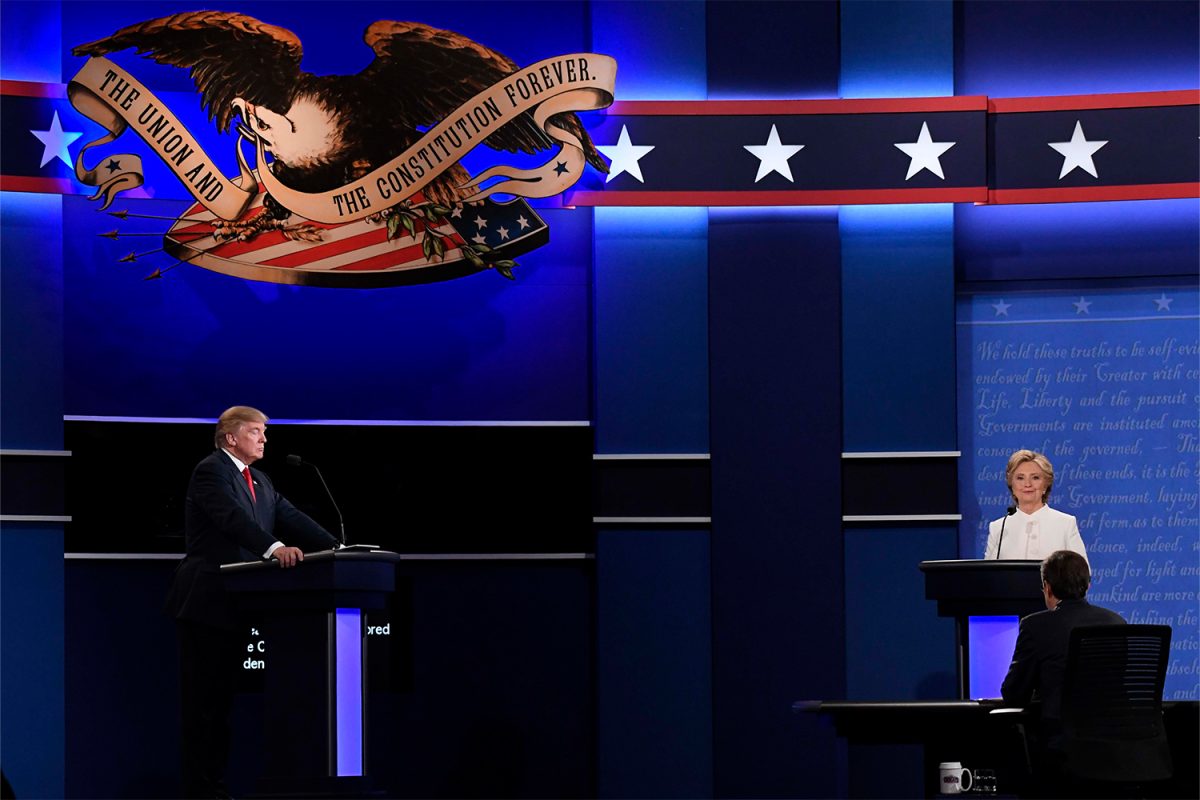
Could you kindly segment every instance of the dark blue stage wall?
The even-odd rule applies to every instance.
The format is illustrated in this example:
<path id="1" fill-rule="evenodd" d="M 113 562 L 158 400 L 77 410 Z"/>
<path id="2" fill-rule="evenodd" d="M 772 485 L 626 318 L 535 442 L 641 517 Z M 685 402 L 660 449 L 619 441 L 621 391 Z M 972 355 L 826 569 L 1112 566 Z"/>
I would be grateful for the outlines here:
<path id="1" fill-rule="evenodd" d="M 428 645 L 409 667 L 433 677 L 394 694 L 372 724 L 394 735 L 381 753 L 405 753 L 383 784 L 394 796 L 829 796 L 863 793 L 887 756 L 841 745 L 829 725 L 790 713 L 796 699 L 947 697 L 953 692 L 953 629 L 922 596 L 917 561 L 980 555 L 982 525 L 1001 511 L 1003 457 L 1018 446 L 1045 449 L 1060 471 L 1052 503 L 1078 516 L 1096 568 L 1095 597 L 1137 621 L 1170 620 L 1177 631 L 1169 694 L 1196 699 L 1197 435 L 1197 288 L 1200 204 L 1195 199 L 1009 207 L 953 205 L 798 208 L 573 208 L 538 200 L 550 242 L 518 258 L 515 282 L 489 271 L 437 284 L 341 290 L 251 282 L 188 265 L 142 280 L 173 261 L 161 254 L 117 259 L 160 246 L 162 230 L 191 202 L 177 180 L 145 148 L 146 186 L 113 207 L 145 216 L 116 221 L 80 195 L 3 194 L 3 448 L 62 449 L 64 417 L 210 418 L 235 401 L 257 405 L 279 421 L 344 421 L 374 459 L 390 457 L 364 421 L 416 422 L 427 448 L 444 447 L 439 423 L 539 422 L 582 475 L 592 454 L 703 463 L 708 516 L 627 521 L 586 514 L 586 486 L 570 497 L 572 542 L 594 540 L 595 567 L 434 566 L 413 595 L 414 624 Z M 1196 3 L 924 2 L 580 2 L 244 3 L 237 10 L 295 31 L 305 48 L 303 68 L 318 74 L 357 72 L 371 60 L 361 32 L 377 18 L 406 19 L 455 30 L 524 64 L 574 51 L 610 54 L 618 61 L 617 100 L 789 99 L 987 95 L 993 98 L 1195 89 L 1200 54 Z M 120 560 L 62 564 L 63 527 L 5 523 L 3 545 L 3 767 L 23 796 L 72 793 L 169 794 L 174 771 L 157 764 L 128 778 L 100 751 L 152 735 L 166 757 L 174 720 L 159 696 L 155 726 L 88 709 L 93 691 L 135 697 L 137 669 L 87 673 L 85 654 L 110 655 L 95 612 L 137 601 L 142 620 L 166 573 L 126 586 Z M 3 3 L 4 79 L 62 84 L 83 65 L 69 49 L 140 20 L 198 8 L 194 2 Z M 842 453 L 958 451 L 961 521 L 842 523 Z M 172 105 L 227 175 L 235 174 L 234 137 L 214 133 L 186 72 L 123 51 L 112 57 Z M 78 466 L 101 462 L 114 428 L 143 423 L 68 422 L 93 451 L 71 459 Z M 276 442 L 315 440 L 336 453 L 338 427 L 284 425 Z M 892 789 L 920 792 L 919 757 L 887 774 Z M 414 748 L 405 741 L 450 698 L 450 720 Z M 102 132 L 59 99 L 62 127 L 94 140 Z M 517 503 L 536 504 L 547 483 L 508 475 Z M 458 426 L 466 463 L 497 440 Z M 109 522 L 67 531 L 66 541 L 101 539 Z M 455 473 L 458 502 L 480 501 L 470 481 Z M 491 746 L 497 784 L 473 770 Z M 35 177 L 70 179 L 70 168 L 56 159 Z M 77 608 L 102 585 L 112 592 L 88 614 Z M 440 552 L 437 526 L 427 524 L 423 552 Z M 155 618 L 157 649 L 169 648 L 170 630 Z M 156 461 L 152 434 L 139 458 Z M 110 229 L 146 236 L 104 239 Z M 123 513 L 151 517 L 134 501 Z"/>

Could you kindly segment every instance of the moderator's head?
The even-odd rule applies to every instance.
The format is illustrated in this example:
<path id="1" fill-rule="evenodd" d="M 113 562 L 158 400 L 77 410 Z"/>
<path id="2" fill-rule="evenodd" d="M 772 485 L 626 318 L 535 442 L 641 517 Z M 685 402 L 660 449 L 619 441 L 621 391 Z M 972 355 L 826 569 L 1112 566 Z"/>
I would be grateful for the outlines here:
<path id="1" fill-rule="evenodd" d="M 1052 594 L 1059 600 L 1080 599 L 1085 597 L 1090 585 L 1090 571 L 1088 563 L 1081 554 L 1069 550 L 1060 550 L 1052 553 L 1041 563 L 1041 580 L 1047 584 Z"/>

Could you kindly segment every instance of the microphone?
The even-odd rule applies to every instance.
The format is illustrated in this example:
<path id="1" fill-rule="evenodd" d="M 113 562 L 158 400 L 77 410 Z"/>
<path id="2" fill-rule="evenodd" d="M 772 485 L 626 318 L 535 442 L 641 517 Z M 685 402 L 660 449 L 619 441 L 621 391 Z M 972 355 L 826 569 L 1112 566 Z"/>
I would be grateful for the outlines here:
<path id="1" fill-rule="evenodd" d="M 302 465 L 310 467 L 315 471 L 323 486 L 328 498 L 338 516 L 340 532 L 340 543 L 344 548 L 347 544 L 344 522 L 342 514 L 321 472 L 318 467 L 310 462 L 306 462 L 298 455 L 291 454 L 286 457 L 286 463 L 290 466 L 298 466 Z"/>
<path id="2" fill-rule="evenodd" d="M 1008 518 L 1015 514 L 1017 510 L 1017 505 L 1011 505 L 1006 508 L 1006 512 L 998 539 L 997 552 L 995 560 L 1000 560 L 1000 548 L 1002 544 L 1004 529 Z"/>

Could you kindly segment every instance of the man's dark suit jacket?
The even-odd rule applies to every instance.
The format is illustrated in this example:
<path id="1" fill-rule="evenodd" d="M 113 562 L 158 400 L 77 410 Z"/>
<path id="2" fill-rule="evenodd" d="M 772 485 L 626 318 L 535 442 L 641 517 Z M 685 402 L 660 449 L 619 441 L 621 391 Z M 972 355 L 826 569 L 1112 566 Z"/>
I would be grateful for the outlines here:
<path id="1" fill-rule="evenodd" d="M 1085 599 L 1060 601 L 1056 609 L 1035 613 L 1021 620 L 1011 665 L 1001 687 L 1002 697 L 1007 704 L 1025 706 L 1036 696 L 1042 703 L 1041 719 L 1056 721 L 1061 719 L 1061 701 L 1070 632 L 1077 627 L 1093 625 L 1124 624 L 1124 620 L 1113 611 L 1089 604 Z"/>
<path id="2" fill-rule="evenodd" d="M 219 570 L 220 564 L 259 560 L 276 540 L 309 551 L 332 548 L 337 540 L 275 490 L 270 478 L 253 467 L 249 468 L 255 484 L 256 502 L 252 500 L 244 478 L 228 455 L 223 450 L 216 450 L 200 462 L 193 471 L 186 496 L 185 517 L 186 556 L 179 566 L 166 603 L 166 612 L 176 618 L 223 628 L 233 628 L 238 621 L 231 600 L 225 593 Z"/>

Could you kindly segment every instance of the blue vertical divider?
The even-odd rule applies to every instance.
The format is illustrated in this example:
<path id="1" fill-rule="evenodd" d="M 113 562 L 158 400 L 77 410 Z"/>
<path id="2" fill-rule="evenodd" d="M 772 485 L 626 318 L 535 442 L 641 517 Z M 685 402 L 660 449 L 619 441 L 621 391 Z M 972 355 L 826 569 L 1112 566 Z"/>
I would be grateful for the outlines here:
<path id="1" fill-rule="evenodd" d="M 839 215 L 842 248 L 844 395 L 843 446 L 845 451 L 946 451 L 955 449 L 953 206 L 948 205 L 843 207 Z M 920 699 L 953 695 L 953 629 L 925 599 L 918 561 L 957 556 L 954 523 L 927 523 L 920 528 L 891 525 L 850 527 L 844 530 L 846 617 L 846 697 Z M 953 8 L 950 0 L 865 0 L 841 5 L 841 95 L 847 98 L 953 96 Z M 910 747 L 850 748 L 849 784 L 852 795 L 874 796 L 877 791 L 919 794 L 923 784 L 919 752 Z M 894 654 L 888 670 L 878 670 L 878 652 Z"/>
<path id="2" fill-rule="evenodd" d="M 709 537 L 707 529 L 672 530 L 596 527 L 597 589 L 596 605 L 597 790 L 600 797 L 704 797 L 712 793 L 711 662 L 709 600 Z M 596 453 L 708 453 L 707 212 L 703 208 L 595 209 L 593 421 Z M 704 4 L 691 2 L 592 3 L 592 50 L 617 58 L 617 99 L 702 99 L 705 95 Z"/>
<path id="3" fill-rule="evenodd" d="M 0 698 L 0 764 L 17 797 L 64 797 L 65 712 L 63 659 L 64 655 L 63 534 L 62 522 L 0 521 Z M 0 448 L 11 450 L 61 450 L 63 446 L 62 411 L 62 199 L 56 195 L 36 195 L 0 192 L 0 335 L 4 349 L 0 377 Z M 60 47 L 61 9 L 58 3 L 5 3 L 0 46 L 4 54 L 1 76 L 6 80 L 60 81 Z"/>
<path id="4" fill-rule="evenodd" d="M 832 729 L 813 715 L 792 714 L 792 702 L 845 696 L 839 455 L 841 442 L 840 269 L 836 208 L 711 208 L 709 242 L 710 387 L 712 482 L 712 557 L 714 793 L 717 797 L 839 797 L 841 747 Z M 838 14 L 846 3 L 747 2 L 707 4 L 709 93 L 713 99 L 809 99 L 838 96 Z"/>
<path id="5" fill-rule="evenodd" d="M 955 451 L 954 209 L 951 205 L 842 207 L 839 216 L 842 250 L 842 328 L 844 367 L 844 450 L 849 451 Z M 937 619 L 932 603 L 925 600 L 917 564 L 920 560 L 957 557 L 955 523 L 928 523 L 922 528 L 883 526 L 850 528 L 845 531 L 847 660 L 847 690 L 850 697 L 926 698 L 953 691 L 953 630 L 948 620 Z M 950 0 L 843 3 L 841 93 L 843 97 L 953 96 L 953 8 Z M 874 655 L 881 651 L 906 653 L 884 672 L 878 670 Z M 920 647 L 905 646 L 906 641 L 923 643 Z"/>
<path id="6" fill-rule="evenodd" d="M 813 715 L 791 714 L 793 701 L 844 697 L 844 655 L 839 461 L 840 449 L 839 251 L 836 209 L 713 209 L 710 233 L 710 272 L 712 452 L 712 579 L 715 796 L 720 797 L 837 797 L 837 743 L 832 731 Z"/>

